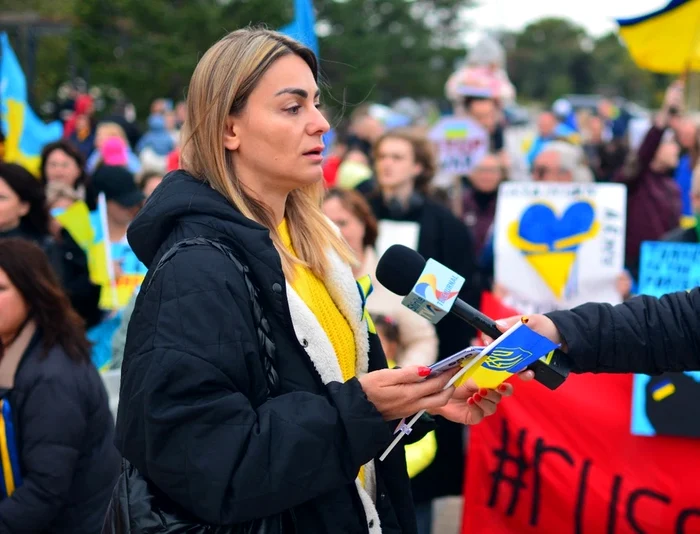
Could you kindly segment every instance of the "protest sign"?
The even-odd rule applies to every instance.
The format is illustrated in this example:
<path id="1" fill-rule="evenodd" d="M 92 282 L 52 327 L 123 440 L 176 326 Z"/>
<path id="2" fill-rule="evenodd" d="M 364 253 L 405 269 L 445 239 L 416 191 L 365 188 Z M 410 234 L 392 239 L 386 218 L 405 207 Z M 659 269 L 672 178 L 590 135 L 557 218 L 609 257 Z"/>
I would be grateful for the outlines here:
<path id="1" fill-rule="evenodd" d="M 504 303 L 525 313 L 536 313 L 569 308 L 587 301 L 618 303 L 622 299 L 616 289 L 616 281 L 623 271 L 626 207 L 626 189 L 621 184 L 529 183 L 503 183 L 500 187 L 494 226 L 495 238 L 495 281 L 508 295 Z"/>
<path id="2" fill-rule="evenodd" d="M 488 152 L 490 140 L 489 135 L 477 122 L 467 117 L 461 117 L 449 116 L 441 119 L 430 131 L 429 138 L 437 147 L 440 172 L 456 175 L 467 175 L 481 160 Z"/>
<path id="3" fill-rule="evenodd" d="M 695 372 L 687 373 L 667 373 L 659 376 L 635 375 L 633 388 L 631 428 L 633 434 L 645 436 L 666 435 L 700 437 L 700 373 Z M 685 290 L 700 286 L 700 244 L 665 242 L 644 242 L 641 248 L 639 279 L 639 294 L 660 297 L 667 293 Z"/>
<path id="4" fill-rule="evenodd" d="M 496 413 L 470 428 L 462 532 L 466 534 L 641 534 L 688 534 L 700 532 L 700 465 L 697 461 L 697 441 L 684 438 L 657 437 L 652 439 L 629 435 L 629 402 L 632 386 L 632 375 L 572 375 L 555 393 L 534 382 L 524 383 L 517 381 L 515 396 L 500 403 Z"/>

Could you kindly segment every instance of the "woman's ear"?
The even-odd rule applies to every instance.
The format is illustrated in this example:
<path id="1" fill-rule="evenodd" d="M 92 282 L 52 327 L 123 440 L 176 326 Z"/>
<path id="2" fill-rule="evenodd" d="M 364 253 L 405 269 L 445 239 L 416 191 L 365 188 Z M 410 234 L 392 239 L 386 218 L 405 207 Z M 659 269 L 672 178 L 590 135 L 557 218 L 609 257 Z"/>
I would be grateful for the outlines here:
<path id="1" fill-rule="evenodd" d="M 27 202 L 21 202 L 19 206 L 19 214 L 20 218 L 25 217 L 29 212 L 31 207 L 29 203 Z"/>
<path id="2" fill-rule="evenodd" d="M 226 119 L 225 125 L 224 136 L 224 144 L 225 148 L 231 151 L 234 151 L 238 149 L 240 145 L 240 138 L 237 131 L 237 125 L 235 120 L 233 116 L 229 115 Z"/>

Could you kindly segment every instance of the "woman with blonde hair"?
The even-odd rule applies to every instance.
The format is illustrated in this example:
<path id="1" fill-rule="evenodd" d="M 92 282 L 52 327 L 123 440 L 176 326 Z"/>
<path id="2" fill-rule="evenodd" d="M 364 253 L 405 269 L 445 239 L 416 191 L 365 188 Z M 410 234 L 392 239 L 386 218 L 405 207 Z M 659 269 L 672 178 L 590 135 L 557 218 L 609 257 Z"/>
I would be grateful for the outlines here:
<path id="1" fill-rule="evenodd" d="M 363 307 L 363 296 L 351 272 L 352 253 L 322 212 L 322 136 L 330 128 L 319 109 L 316 58 L 307 47 L 274 31 L 249 29 L 232 32 L 209 49 L 200 60 L 190 82 L 180 170 L 169 174 L 128 229 L 128 239 L 135 253 L 149 268 L 127 331 L 115 441 L 126 462 L 106 520 L 105 532 L 214 532 L 213 525 L 228 526 L 215 532 L 354 533 L 416 532 L 403 448 L 399 447 L 383 462 L 375 461 L 391 440 L 398 421 L 424 408 L 470 425 L 493 413 L 503 393 L 492 391 L 476 403 L 472 386 L 443 390 L 450 374 L 426 379 L 429 370 L 416 366 L 390 371 Z"/>

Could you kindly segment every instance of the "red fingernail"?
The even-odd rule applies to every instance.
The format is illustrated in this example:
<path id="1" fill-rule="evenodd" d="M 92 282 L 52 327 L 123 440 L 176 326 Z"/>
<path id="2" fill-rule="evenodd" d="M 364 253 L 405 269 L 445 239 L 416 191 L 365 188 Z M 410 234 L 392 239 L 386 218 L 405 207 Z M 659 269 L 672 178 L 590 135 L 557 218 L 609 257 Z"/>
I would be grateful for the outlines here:
<path id="1" fill-rule="evenodd" d="M 469 405 L 473 405 L 475 401 L 474 400 L 474 399 L 470 397 L 467 401 L 468 406 Z"/>
<path id="2" fill-rule="evenodd" d="M 483 397 L 485 397 L 488 393 L 487 389 L 483 388 L 481 389 L 480 389 L 478 393 Z"/>
<path id="3" fill-rule="evenodd" d="M 507 386 L 502 384 L 498 388 L 499 391 L 504 392 L 507 390 Z"/>
<path id="4" fill-rule="evenodd" d="M 478 393 L 473 396 L 475 402 L 478 402 L 482 400 L 482 396 Z"/>
<path id="5" fill-rule="evenodd" d="M 420 367 L 418 371 L 419 376 L 423 377 L 427 377 L 431 373 L 431 369 L 428 367 Z"/>

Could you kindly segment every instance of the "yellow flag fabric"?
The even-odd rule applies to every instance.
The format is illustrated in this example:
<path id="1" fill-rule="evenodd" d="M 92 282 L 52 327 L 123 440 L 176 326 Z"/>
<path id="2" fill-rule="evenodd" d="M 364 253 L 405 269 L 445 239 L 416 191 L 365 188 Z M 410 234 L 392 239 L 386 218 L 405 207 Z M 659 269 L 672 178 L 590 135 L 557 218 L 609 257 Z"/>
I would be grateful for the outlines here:
<path id="1" fill-rule="evenodd" d="M 652 13 L 634 18 L 617 20 L 620 36 L 625 42 L 633 60 L 640 68 L 659 73 L 672 74 L 680 74 L 689 70 L 700 71 L 700 24 L 700 0 L 673 0 L 664 7 Z"/>
<path id="2" fill-rule="evenodd" d="M 91 224 L 90 213 L 89 209 L 85 202 L 80 200 L 75 202 L 63 212 L 54 217 L 68 232 L 71 236 L 82 249 L 87 251 L 89 247 L 95 240 L 95 232 Z"/>

